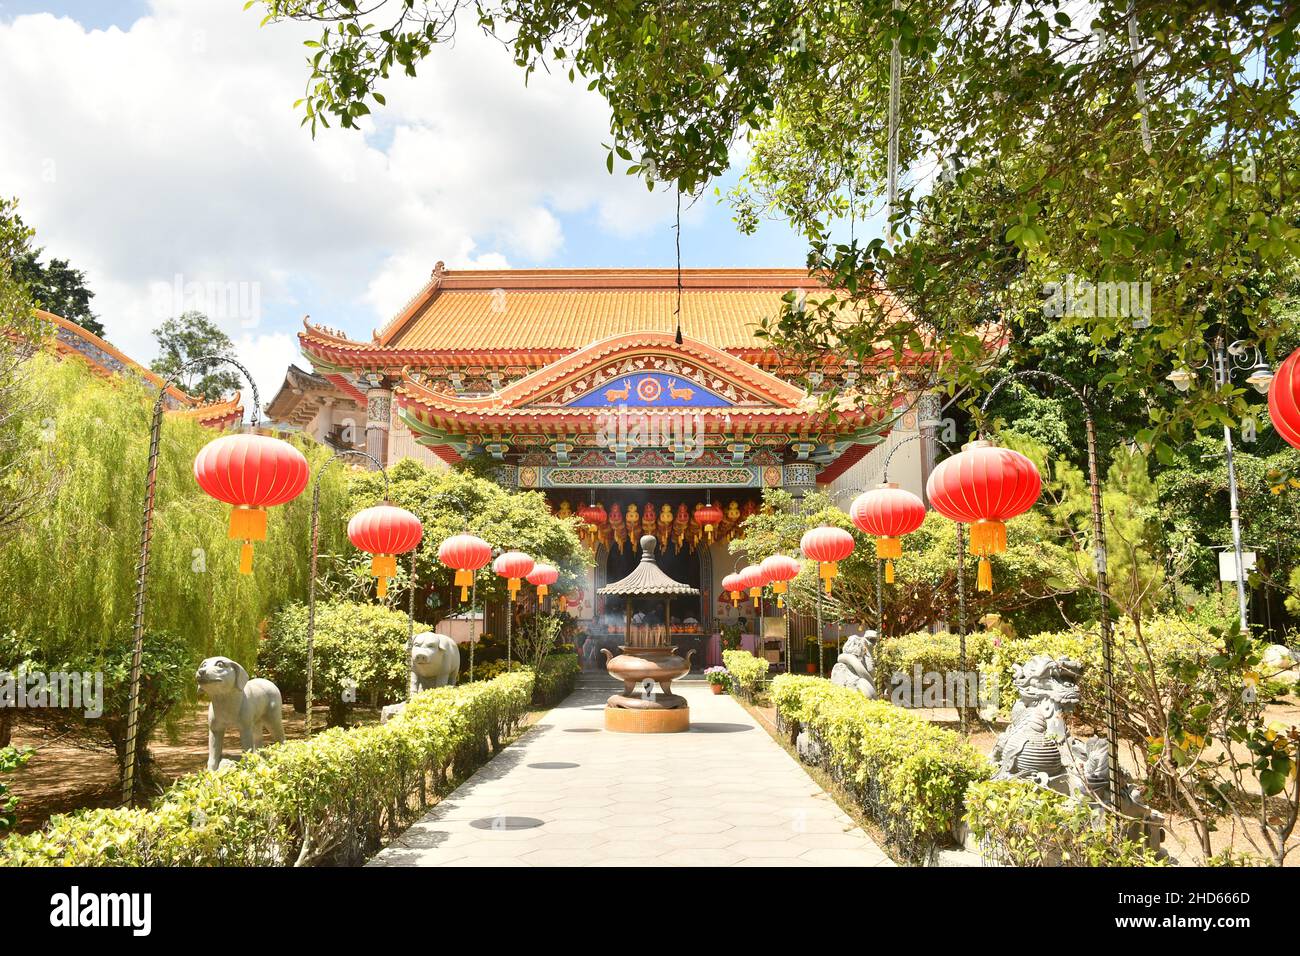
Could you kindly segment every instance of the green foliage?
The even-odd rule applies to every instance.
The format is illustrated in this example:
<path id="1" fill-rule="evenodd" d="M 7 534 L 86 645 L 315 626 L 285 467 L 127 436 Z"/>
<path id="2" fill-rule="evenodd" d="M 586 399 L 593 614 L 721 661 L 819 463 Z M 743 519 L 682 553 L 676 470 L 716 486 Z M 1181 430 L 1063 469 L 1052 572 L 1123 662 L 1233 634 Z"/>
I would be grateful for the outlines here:
<path id="1" fill-rule="evenodd" d="M 972 832 L 981 842 L 983 853 L 1011 866 L 1161 866 L 1167 865 L 1143 844 L 1125 838 L 1117 821 L 1108 817 L 1098 826 L 1086 802 L 1075 800 L 1025 780 L 976 781 L 965 794 L 966 818 Z"/>
<path id="2" fill-rule="evenodd" d="M 447 792 L 450 769 L 463 778 L 488 756 L 489 740 L 497 742 L 513 731 L 529 705 L 534 680 L 531 671 L 521 670 L 491 682 L 421 692 L 401 715 L 381 725 L 329 730 L 312 739 L 273 746 L 246 757 L 231 768 L 188 775 L 166 792 L 154 809 L 100 809 L 53 817 L 43 832 L 10 838 L 0 845 L 0 865 L 195 866 L 309 865 L 321 863 L 359 864 L 420 815 L 432 796 Z"/>
<path id="3" fill-rule="evenodd" d="M 753 699 L 762 682 L 766 680 L 771 665 L 766 659 L 757 657 L 747 650 L 727 650 L 723 652 L 724 665 L 731 676 L 735 686 L 747 699 Z"/>
<path id="4" fill-rule="evenodd" d="M 882 688 L 891 687 L 891 676 L 896 673 L 911 675 L 917 666 L 922 673 L 953 674 L 961 670 L 960 636 L 945 631 L 933 634 L 924 632 L 885 638 L 877 643 L 874 654 L 877 678 L 876 686 Z M 966 670 L 975 670 L 993 658 L 996 642 L 1002 639 L 1000 635 L 983 632 L 974 632 L 966 636 Z"/>
<path id="5" fill-rule="evenodd" d="M 794 739 L 803 728 L 809 731 L 821 749 L 821 762 L 883 828 L 889 840 L 909 859 L 924 860 L 934 847 L 949 842 L 953 827 L 962 819 L 964 795 L 971 784 L 986 779 L 993 771 L 990 761 L 955 734 L 905 710 L 814 677 L 781 674 L 772 681 L 772 696 L 780 721 Z"/>
<path id="6" fill-rule="evenodd" d="M 30 759 L 32 753 L 31 749 L 21 749 L 11 746 L 0 747 L 0 775 L 22 768 Z M 0 833 L 12 826 L 16 818 L 14 813 L 20 800 L 10 792 L 7 786 L 0 777 Z"/>
<path id="7" fill-rule="evenodd" d="M 544 659 L 536 670 L 532 699 L 534 706 L 541 707 L 549 707 L 559 703 L 572 693 L 582 669 L 581 661 L 576 654 L 570 650 L 554 652 Z"/>
<path id="8" fill-rule="evenodd" d="M 347 710 L 342 698 L 346 687 L 355 688 L 357 700 L 385 704 L 405 698 L 407 690 L 408 670 L 406 646 L 410 629 L 407 615 L 377 604 L 345 602 L 317 602 L 313 654 L 313 695 L 330 701 L 332 720 L 339 722 Z M 257 675 L 272 679 L 286 696 L 305 694 L 307 605 L 293 602 L 272 614 L 257 656 Z"/>
<path id="9" fill-rule="evenodd" d="M 52 442 L 62 482 L 52 506 L 0 550 L 0 583 L 7 594 L 32 596 L 30 600 L 6 602 L 0 609 L 0 624 L 39 644 L 43 660 L 82 659 L 130 639 L 152 395 L 125 378 L 105 382 L 79 363 L 37 356 L 36 384 L 52 399 Z M 258 626 L 271 608 L 305 594 L 309 560 L 304 544 L 308 537 L 310 494 L 270 510 L 268 538 L 258 546 L 252 576 L 238 574 L 238 544 L 227 539 L 228 507 L 200 491 L 191 473 L 194 456 L 217 434 L 194 423 L 167 417 L 163 426 L 146 619 L 151 630 L 167 632 L 189 647 L 197 660 L 220 652 L 237 660 L 253 660 Z M 322 513 L 343 516 L 343 476 L 337 472 L 322 481 Z M 338 541 L 344 528 L 328 522 L 321 533 L 325 548 Z M 325 450 L 309 445 L 302 448 L 315 470 Z M 28 440 L 39 441 L 42 422 L 26 422 Z"/>
<path id="10" fill-rule="evenodd" d="M 76 323 L 96 336 L 104 337 L 105 329 L 90 307 L 90 301 L 95 295 L 86 285 L 85 272 L 70 266 L 68 260 L 51 258 L 47 264 L 40 261 L 44 249 L 28 250 L 14 262 L 14 273 L 28 287 L 35 306 Z"/>
<path id="11" fill-rule="evenodd" d="M 152 370 L 167 379 L 179 374 L 179 386 L 188 393 L 212 402 L 240 389 L 244 381 L 229 364 L 200 362 L 191 368 L 181 371 L 187 363 L 200 358 L 235 358 L 235 348 L 229 336 L 201 312 L 189 311 L 168 320 L 152 331 L 160 350 L 160 356 L 151 363 Z"/>

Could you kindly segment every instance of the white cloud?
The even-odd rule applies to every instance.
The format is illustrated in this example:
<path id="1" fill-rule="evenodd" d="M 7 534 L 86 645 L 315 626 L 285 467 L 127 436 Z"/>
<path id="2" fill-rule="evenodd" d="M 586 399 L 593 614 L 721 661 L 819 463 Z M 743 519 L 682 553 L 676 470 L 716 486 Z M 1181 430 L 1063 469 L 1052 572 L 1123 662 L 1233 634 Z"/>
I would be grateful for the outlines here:
<path id="1" fill-rule="evenodd" d="M 152 0 L 151 14 L 122 29 L 88 31 L 72 20 L 43 14 L 0 23 L 1 190 L 19 197 L 24 218 L 38 230 L 37 242 L 86 271 L 110 339 L 145 362 L 156 352 L 150 333 L 170 304 L 210 301 L 213 290 L 258 295 L 256 315 L 240 307 L 213 316 L 238 343 L 268 396 L 278 387 L 302 314 L 366 337 L 420 288 L 438 258 L 455 267 L 551 262 L 566 245 L 561 216 L 586 212 L 615 236 L 661 228 L 672 216 L 671 196 L 649 194 L 634 177 L 606 175 L 601 143 L 608 140 L 608 110 L 597 96 L 559 76 L 534 76 L 527 87 L 506 51 L 467 21 L 453 46 L 437 51 L 415 80 L 402 78 L 385 87 L 390 107 L 378 115 L 371 136 L 331 129 L 311 139 L 292 108 L 306 77 L 301 39 L 315 31 L 291 23 L 258 29 L 260 13 L 231 0 Z"/>

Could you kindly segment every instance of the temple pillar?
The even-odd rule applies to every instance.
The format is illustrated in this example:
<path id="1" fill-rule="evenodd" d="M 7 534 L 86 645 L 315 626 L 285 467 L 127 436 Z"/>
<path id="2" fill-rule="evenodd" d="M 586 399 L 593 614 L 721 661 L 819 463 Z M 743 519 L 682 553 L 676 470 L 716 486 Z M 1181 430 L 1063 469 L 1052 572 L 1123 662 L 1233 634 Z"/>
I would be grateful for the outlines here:
<path id="1" fill-rule="evenodd" d="M 391 420 L 392 398 L 393 393 L 390 388 L 381 385 L 369 388 L 366 392 L 366 451 L 381 462 L 386 467 L 388 463 L 389 440 Z"/>

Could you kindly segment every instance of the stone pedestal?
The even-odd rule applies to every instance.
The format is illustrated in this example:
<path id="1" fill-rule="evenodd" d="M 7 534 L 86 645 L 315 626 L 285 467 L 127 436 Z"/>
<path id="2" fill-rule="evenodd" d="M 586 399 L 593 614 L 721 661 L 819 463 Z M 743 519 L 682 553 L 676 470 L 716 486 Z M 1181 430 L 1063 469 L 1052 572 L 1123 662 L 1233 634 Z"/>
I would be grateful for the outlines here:
<path id="1" fill-rule="evenodd" d="M 622 733 L 675 733 L 688 732 L 690 728 L 690 713 L 687 707 L 668 709 L 633 709 L 617 707 L 605 707 L 605 730 Z"/>

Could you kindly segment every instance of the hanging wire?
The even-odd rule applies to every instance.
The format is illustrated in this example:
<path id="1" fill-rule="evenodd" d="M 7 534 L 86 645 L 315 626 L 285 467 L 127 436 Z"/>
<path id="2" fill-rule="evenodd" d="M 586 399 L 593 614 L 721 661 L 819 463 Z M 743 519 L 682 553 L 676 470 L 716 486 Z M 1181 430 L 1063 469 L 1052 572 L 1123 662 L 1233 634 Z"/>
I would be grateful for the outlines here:
<path id="1" fill-rule="evenodd" d="M 683 345 L 683 336 L 681 324 L 682 282 L 681 241 L 681 198 L 680 185 L 676 192 L 676 223 L 675 227 L 676 253 L 676 305 L 674 313 L 676 322 L 676 328 L 675 341 L 677 345 Z"/>

